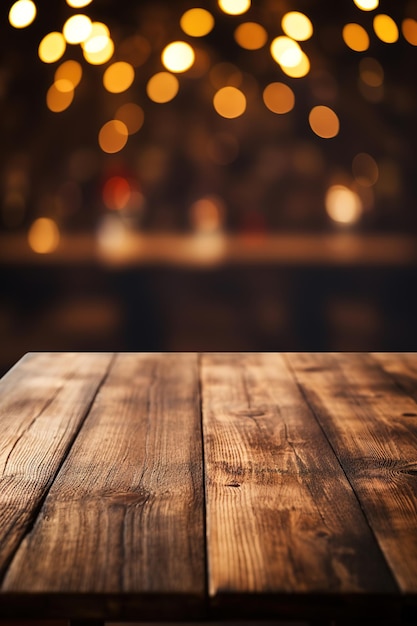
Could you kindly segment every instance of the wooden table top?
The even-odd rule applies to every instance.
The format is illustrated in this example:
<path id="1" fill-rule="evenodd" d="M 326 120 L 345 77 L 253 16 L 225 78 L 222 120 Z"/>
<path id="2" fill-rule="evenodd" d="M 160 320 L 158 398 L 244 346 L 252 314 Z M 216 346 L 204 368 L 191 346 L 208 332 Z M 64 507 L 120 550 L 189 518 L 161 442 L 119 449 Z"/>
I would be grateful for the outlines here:
<path id="1" fill-rule="evenodd" d="M 204 353 L 144 354 L 41 353 L 26 355 L 0 382 L 0 616 L 84 619 L 191 619 L 344 617 L 370 614 L 394 620 L 414 613 L 417 603 L 417 354 Z"/>

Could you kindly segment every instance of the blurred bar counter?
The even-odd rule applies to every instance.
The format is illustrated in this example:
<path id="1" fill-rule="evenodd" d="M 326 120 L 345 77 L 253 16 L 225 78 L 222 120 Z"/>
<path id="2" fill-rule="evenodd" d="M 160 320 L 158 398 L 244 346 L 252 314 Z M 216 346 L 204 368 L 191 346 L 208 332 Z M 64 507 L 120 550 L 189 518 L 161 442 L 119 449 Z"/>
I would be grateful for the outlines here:
<path id="1" fill-rule="evenodd" d="M 0 262 L 1 266 L 27 265 L 78 265 L 94 263 L 130 267 L 147 265 L 195 268 L 203 266 L 256 265 L 261 264 L 307 266 L 371 266 L 404 267 L 417 265 L 417 237 L 405 235 L 389 235 L 381 234 L 363 235 L 346 233 L 334 234 L 294 234 L 233 236 L 214 233 L 187 235 L 169 235 L 135 234 L 127 232 L 108 240 L 94 238 L 90 235 L 64 235 L 55 251 L 47 254 L 39 254 L 31 250 L 26 238 L 20 235 L 0 235 Z"/>
<path id="2" fill-rule="evenodd" d="M 4 372 L 27 351 L 245 351 L 417 351 L 417 238 L 405 235 L 295 234 L 236 236 L 213 233 L 189 235 L 136 234 L 122 232 L 110 238 L 81 235 L 63 235 L 57 248 L 49 254 L 36 254 L 23 236 L 0 236 L 1 297 L 0 302 L 0 373 Z"/>

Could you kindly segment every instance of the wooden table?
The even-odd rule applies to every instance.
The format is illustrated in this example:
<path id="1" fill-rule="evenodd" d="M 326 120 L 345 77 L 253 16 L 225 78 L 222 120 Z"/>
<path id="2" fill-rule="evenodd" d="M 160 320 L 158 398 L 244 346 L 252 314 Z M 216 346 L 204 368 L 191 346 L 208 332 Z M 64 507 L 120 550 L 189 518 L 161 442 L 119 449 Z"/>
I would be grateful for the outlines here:
<path id="1" fill-rule="evenodd" d="M 75 621 L 281 619 L 318 620 L 355 624 L 375 619 L 378 624 L 417 623 L 417 354 L 94 354 L 42 353 L 26 355 L 0 382 L 0 618 L 70 619 Z"/>

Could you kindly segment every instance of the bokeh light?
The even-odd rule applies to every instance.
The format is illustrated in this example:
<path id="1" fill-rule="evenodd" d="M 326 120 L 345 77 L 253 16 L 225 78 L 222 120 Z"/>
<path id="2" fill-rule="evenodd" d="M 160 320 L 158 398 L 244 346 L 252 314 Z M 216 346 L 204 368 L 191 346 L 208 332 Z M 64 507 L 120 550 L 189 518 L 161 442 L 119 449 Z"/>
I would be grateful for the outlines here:
<path id="1" fill-rule="evenodd" d="M 82 69 L 81 64 L 73 60 L 69 60 L 64 62 L 59 66 L 55 72 L 54 78 L 56 83 L 61 80 L 66 80 L 71 84 L 73 89 L 78 86 L 81 80 L 82 76 Z"/>
<path id="2" fill-rule="evenodd" d="M 243 48 L 249 50 L 256 50 L 261 48 L 266 44 L 268 37 L 266 30 L 262 25 L 254 22 L 246 22 L 239 25 L 234 32 L 234 37 L 237 43 Z"/>
<path id="3" fill-rule="evenodd" d="M 132 84 L 135 77 L 135 73 L 134 69 L 130 64 L 123 61 L 119 61 L 114 63 L 107 68 L 103 76 L 103 84 L 106 90 L 112 93 L 121 93 L 127 90 Z"/>
<path id="4" fill-rule="evenodd" d="M 284 67 L 294 67 L 300 64 L 302 57 L 302 51 L 298 43 L 292 39 L 285 36 L 276 37 L 271 44 L 270 50 L 273 58 L 278 64 Z"/>
<path id="5" fill-rule="evenodd" d="M 149 98 L 156 103 L 166 103 L 172 100 L 177 95 L 179 88 L 179 82 L 175 75 L 168 72 L 159 72 L 150 78 L 146 87 L 146 91 Z"/>
<path id="6" fill-rule="evenodd" d="M 309 117 L 309 121 L 311 128 L 315 134 L 322 138 L 326 138 L 326 139 L 335 137 L 339 133 L 340 123 L 337 114 L 329 107 L 320 105 L 314 107 L 310 112 Z"/>
<path id="7" fill-rule="evenodd" d="M 134 134 L 139 131 L 143 124 L 144 120 L 144 113 L 142 108 L 138 105 L 134 103 L 125 103 L 116 110 L 115 119 L 122 121 L 126 125 L 129 135 Z"/>
<path id="8" fill-rule="evenodd" d="M 251 0 L 218 0 L 218 4 L 222 11 L 230 15 L 240 15 L 248 11 L 251 5 Z"/>
<path id="9" fill-rule="evenodd" d="M 110 154 L 117 153 L 125 147 L 128 139 L 128 130 L 125 124 L 119 120 L 111 120 L 103 125 L 99 133 L 98 139 L 100 148 L 105 152 Z"/>
<path id="10" fill-rule="evenodd" d="M 74 90 L 74 86 L 71 81 L 64 78 L 63 79 L 59 79 L 54 81 L 54 87 L 59 91 L 63 93 L 73 92 Z"/>
<path id="11" fill-rule="evenodd" d="M 362 215 L 363 209 L 362 203 L 358 194 L 344 185 L 332 185 L 327 191 L 325 199 L 325 204 L 328 215 L 334 221 L 341 224 L 352 224 L 358 221 Z"/>
<path id="12" fill-rule="evenodd" d="M 215 23 L 214 18 L 210 12 L 202 8 L 192 8 L 183 14 L 180 20 L 180 25 L 183 31 L 188 35 L 194 37 L 203 37 L 212 31 Z"/>
<path id="13" fill-rule="evenodd" d="M 298 64 L 294 66 L 288 66 L 282 65 L 281 68 L 284 73 L 288 76 L 292 78 L 302 78 L 308 74 L 310 70 L 310 61 L 307 55 L 301 50 L 301 58 Z"/>
<path id="14" fill-rule="evenodd" d="M 397 26 L 394 20 L 389 16 L 385 14 L 379 14 L 374 17 L 373 24 L 374 29 L 375 33 L 379 39 L 385 43 L 394 43 L 398 40 L 399 36 L 399 31 Z"/>
<path id="15" fill-rule="evenodd" d="M 42 217 L 35 220 L 30 227 L 28 234 L 28 243 L 33 251 L 39 254 L 46 254 L 54 252 L 57 248 L 60 240 L 60 236 L 58 227 L 54 220 Z"/>
<path id="16" fill-rule="evenodd" d="M 383 84 L 384 78 L 384 71 L 382 65 L 375 59 L 371 57 L 367 57 L 362 59 L 361 60 L 359 66 L 361 80 L 367 85 L 371 87 L 379 87 Z"/>
<path id="17" fill-rule="evenodd" d="M 127 205 L 131 197 L 131 186 L 126 178 L 119 176 L 113 176 L 106 181 L 103 188 L 103 200 L 106 206 L 111 210 L 123 210 Z"/>
<path id="18" fill-rule="evenodd" d="M 75 8 L 82 8 L 89 5 L 92 1 L 93 0 L 66 0 L 67 3 L 70 7 Z"/>
<path id="19" fill-rule="evenodd" d="M 58 88 L 55 83 L 49 88 L 47 92 L 46 99 L 47 106 L 49 110 L 55 113 L 63 112 L 70 106 L 73 101 L 74 97 L 74 91 L 70 82 L 65 80 L 65 84 L 61 83 Z M 65 85 L 69 88 L 65 91 Z"/>
<path id="20" fill-rule="evenodd" d="M 379 6 L 379 0 L 353 0 L 356 6 L 362 10 L 365 11 L 371 11 L 375 9 Z"/>
<path id="21" fill-rule="evenodd" d="M 24 28 L 30 25 L 34 20 L 36 16 L 37 11 L 35 3 L 30 0 L 19 0 L 14 3 L 10 9 L 9 14 L 9 21 L 12 26 L 16 28 Z"/>
<path id="22" fill-rule="evenodd" d="M 233 86 L 227 86 L 218 90 L 214 96 L 213 101 L 213 105 L 217 113 L 221 116 L 230 119 L 239 117 L 246 111 L 246 98 L 242 91 Z"/>
<path id="23" fill-rule="evenodd" d="M 266 106 L 272 112 L 279 114 L 284 114 L 290 111 L 294 108 L 295 100 L 294 92 L 292 91 L 290 87 L 280 82 L 275 82 L 268 85 L 263 92 L 263 99 Z"/>
<path id="24" fill-rule="evenodd" d="M 112 39 L 108 39 L 106 44 L 104 48 L 96 52 L 89 52 L 87 49 L 83 48 L 83 55 L 85 59 L 89 64 L 94 65 L 101 65 L 107 63 L 112 57 L 114 53 L 114 44 Z"/>
<path id="25" fill-rule="evenodd" d="M 68 44 L 80 44 L 88 39 L 92 30 L 92 22 L 88 16 L 82 14 L 78 14 L 70 17 L 65 23 L 63 29 L 63 34 Z"/>
<path id="26" fill-rule="evenodd" d="M 404 37 L 408 43 L 414 46 L 417 46 L 417 20 L 410 18 L 405 18 L 402 23 L 402 32 Z"/>
<path id="27" fill-rule="evenodd" d="M 162 62 L 166 69 L 172 72 L 179 73 L 185 72 L 193 65 L 195 57 L 194 50 L 188 43 L 181 41 L 175 41 L 165 47 L 162 53 Z"/>
<path id="28" fill-rule="evenodd" d="M 194 229 L 199 232 L 209 233 L 218 231 L 222 227 L 225 215 L 225 205 L 223 200 L 217 196 L 206 196 L 194 202 L 190 208 L 190 220 Z"/>
<path id="29" fill-rule="evenodd" d="M 354 51 L 359 52 L 364 52 L 369 48 L 370 42 L 369 36 L 365 29 L 361 25 L 354 23 L 349 23 L 344 26 L 342 33 L 343 39 L 345 43 L 348 47 Z"/>
<path id="30" fill-rule="evenodd" d="M 66 42 L 64 36 L 58 32 L 50 32 L 40 42 L 38 49 L 38 55 L 41 61 L 45 63 L 53 63 L 59 60 L 65 52 L 66 48 Z"/>
<path id="31" fill-rule="evenodd" d="M 313 26 L 309 18 L 303 13 L 295 11 L 292 11 L 285 14 L 281 21 L 282 28 L 286 35 L 298 41 L 304 41 L 310 39 L 313 33 Z"/>
<path id="32" fill-rule="evenodd" d="M 84 50 L 88 53 L 97 53 L 105 49 L 107 45 L 110 38 L 110 32 L 106 24 L 99 22 L 93 22 L 90 34 L 86 40 L 81 44 Z"/>
<path id="33" fill-rule="evenodd" d="M 354 158 L 352 164 L 352 173 L 357 183 L 365 187 L 371 187 L 377 183 L 379 176 L 379 168 L 374 158 L 367 153 L 359 153 Z"/>

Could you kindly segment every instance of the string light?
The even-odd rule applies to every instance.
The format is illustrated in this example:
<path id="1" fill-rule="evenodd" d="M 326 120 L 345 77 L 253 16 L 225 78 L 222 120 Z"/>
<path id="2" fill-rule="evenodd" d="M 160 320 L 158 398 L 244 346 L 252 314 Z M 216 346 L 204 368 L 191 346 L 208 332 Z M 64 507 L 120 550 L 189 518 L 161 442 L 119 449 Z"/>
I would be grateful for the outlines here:
<path id="1" fill-rule="evenodd" d="M 64 55 L 66 48 L 66 42 L 64 36 L 58 32 L 51 32 L 44 37 L 41 41 L 38 48 L 38 55 L 41 61 L 45 63 L 53 63 L 59 60 Z"/>
<path id="2" fill-rule="evenodd" d="M 309 117 L 309 121 L 311 128 L 315 134 L 322 138 L 328 139 L 336 136 L 339 132 L 340 125 L 338 117 L 334 111 L 329 107 L 320 105 L 314 107 L 310 112 Z"/>
<path id="3" fill-rule="evenodd" d="M 214 18 L 210 12 L 205 9 L 199 8 L 194 8 L 185 12 L 180 19 L 180 25 L 183 31 L 188 35 L 194 37 L 203 37 L 212 31 L 215 23 Z"/>
<path id="4" fill-rule="evenodd" d="M 179 73 L 185 72 L 193 65 L 195 58 L 194 50 L 188 43 L 180 41 L 174 41 L 164 48 L 161 59 L 165 68 L 172 72 Z"/>
<path id="5" fill-rule="evenodd" d="M 14 3 L 10 9 L 9 14 L 9 21 L 12 26 L 16 28 L 24 28 L 30 25 L 34 20 L 36 16 L 37 10 L 35 3 L 30 0 L 19 0 Z"/>
<path id="6" fill-rule="evenodd" d="M 221 10 L 225 13 L 231 15 L 240 15 L 248 11 L 251 5 L 251 0 L 219 0 L 218 3 Z"/>

